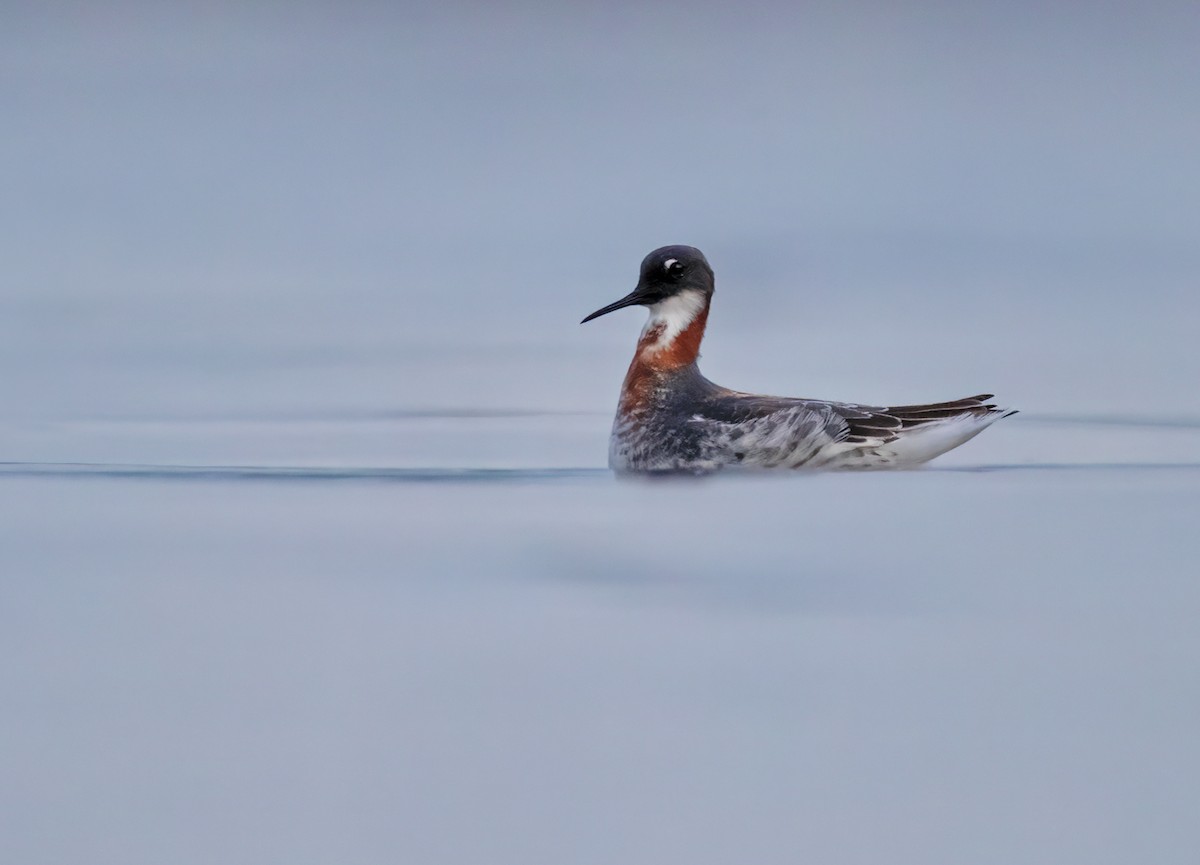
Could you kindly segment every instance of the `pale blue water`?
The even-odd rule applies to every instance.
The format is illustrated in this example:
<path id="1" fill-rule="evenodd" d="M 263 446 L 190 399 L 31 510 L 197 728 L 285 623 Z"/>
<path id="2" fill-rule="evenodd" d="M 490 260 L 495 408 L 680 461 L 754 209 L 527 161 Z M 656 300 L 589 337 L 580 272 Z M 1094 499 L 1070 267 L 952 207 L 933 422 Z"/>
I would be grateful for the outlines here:
<path id="1" fill-rule="evenodd" d="M 414 9 L 316 4 L 22 9 L 3 15 L 0 339 L 0 863 L 902 863 L 1191 864 L 1200 845 L 1200 541 L 1199 171 L 1200 16 L 1192 5 L 1077 11 L 1015 6 L 538 6 L 512 3 Z M 887 404 L 947 399 L 990 390 L 1021 411 L 923 471 L 619 483 L 603 468 L 612 407 L 641 318 L 628 311 L 579 328 L 581 316 L 630 290 L 643 253 L 674 241 L 702 246 L 719 278 L 702 370 L 736 389 Z"/>
<path id="2" fill-rule="evenodd" d="M 1186 862 L 1197 839 L 1198 582 L 1195 567 L 1200 490 L 1196 429 L 1175 425 L 1121 428 L 1118 452 L 1111 424 L 1010 419 L 926 471 L 620 483 L 599 465 L 604 416 L 481 417 L 468 415 L 325 425 L 286 420 L 251 428 L 292 450 L 270 465 L 236 458 L 234 440 L 256 453 L 254 435 L 230 422 L 108 425 L 106 448 L 183 455 L 201 441 L 221 458 L 135 464 L 101 461 L 93 429 L 57 432 L 64 450 L 73 435 L 89 462 L 11 462 L 0 466 L 1 661 L 4 847 L 11 861 L 785 861 Z M 354 460 L 382 423 L 392 448 L 427 446 L 428 424 L 462 437 L 504 437 L 509 426 L 579 460 L 560 465 L 437 467 Z M 1019 459 L 1061 436 L 1105 461 Z M 298 464 L 310 440 L 341 454 L 341 465 Z"/>

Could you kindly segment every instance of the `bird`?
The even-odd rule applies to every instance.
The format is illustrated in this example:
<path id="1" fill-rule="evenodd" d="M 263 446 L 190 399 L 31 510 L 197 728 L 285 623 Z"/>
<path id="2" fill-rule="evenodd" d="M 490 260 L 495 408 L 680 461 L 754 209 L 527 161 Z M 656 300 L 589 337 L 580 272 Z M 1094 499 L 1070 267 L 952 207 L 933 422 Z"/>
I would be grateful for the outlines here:
<path id="1" fill-rule="evenodd" d="M 616 474 L 703 474 L 726 469 L 900 469 L 918 466 L 968 441 L 995 421 L 1017 412 L 993 404 L 988 393 L 945 402 L 894 406 L 878 406 L 815 399 L 774 397 L 731 390 L 714 384 L 700 373 L 697 362 L 715 288 L 715 273 L 703 253 L 693 246 L 669 245 L 651 251 L 641 263 L 639 280 L 632 293 L 584 317 L 581 324 L 630 306 L 650 308 L 622 386 L 610 438 L 608 464 Z"/>

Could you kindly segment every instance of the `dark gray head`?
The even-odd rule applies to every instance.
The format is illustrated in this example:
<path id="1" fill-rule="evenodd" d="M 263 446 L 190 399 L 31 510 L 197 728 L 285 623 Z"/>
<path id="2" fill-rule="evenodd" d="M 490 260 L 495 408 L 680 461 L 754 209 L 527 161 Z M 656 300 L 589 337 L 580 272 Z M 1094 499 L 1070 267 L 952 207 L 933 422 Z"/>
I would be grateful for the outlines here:
<path id="1" fill-rule="evenodd" d="M 679 245 L 660 247 L 647 255 L 642 263 L 638 285 L 629 295 L 590 314 L 581 323 L 586 322 L 621 308 L 636 305 L 650 306 L 688 289 L 699 291 L 710 297 L 715 289 L 714 274 L 703 253 L 694 247 Z"/>

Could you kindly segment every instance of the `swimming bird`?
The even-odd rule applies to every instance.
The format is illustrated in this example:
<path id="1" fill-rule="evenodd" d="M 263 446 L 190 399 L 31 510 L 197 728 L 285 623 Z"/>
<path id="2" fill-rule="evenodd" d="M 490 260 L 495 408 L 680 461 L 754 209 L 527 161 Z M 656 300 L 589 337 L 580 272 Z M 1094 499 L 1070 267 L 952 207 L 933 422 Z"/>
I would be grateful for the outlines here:
<path id="1" fill-rule="evenodd" d="M 676 244 L 653 250 L 642 262 L 638 284 L 630 294 L 588 315 L 581 324 L 628 306 L 647 306 L 650 312 L 623 383 L 610 439 L 609 466 L 618 473 L 659 472 L 704 473 L 727 467 L 853 469 L 906 468 L 921 464 L 968 441 L 996 420 L 1016 412 L 995 406 L 989 393 L 941 403 L 883 407 L 813 399 L 772 397 L 734 391 L 714 384 L 699 372 L 697 361 L 715 287 L 714 272 L 700 249 Z"/>

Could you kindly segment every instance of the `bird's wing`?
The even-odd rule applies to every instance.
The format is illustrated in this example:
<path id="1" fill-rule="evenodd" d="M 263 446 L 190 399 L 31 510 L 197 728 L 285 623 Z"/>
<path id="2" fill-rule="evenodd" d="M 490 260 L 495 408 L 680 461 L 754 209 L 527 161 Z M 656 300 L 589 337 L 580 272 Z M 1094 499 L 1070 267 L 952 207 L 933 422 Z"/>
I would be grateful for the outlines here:
<path id="1" fill-rule="evenodd" d="M 992 395 L 980 395 L 948 402 L 919 405 L 884 407 L 816 400 L 765 397 L 728 391 L 713 395 L 691 422 L 707 426 L 712 447 L 744 465 L 762 467 L 791 467 L 828 465 L 835 462 L 858 463 L 860 459 L 847 459 L 860 454 L 864 465 L 891 461 L 905 449 L 894 444 L 923 428 L 931 429 L 952 422 L 968 421 L 972 428 L 980 428 L 1009 413 L 988 402 Z"/>
<path id="2" fill-rule="evenodd" d="M 904 406 L 874 407 L 837 403 L 831 404 L 847 419 L 848 431 L 846 441 L 864 443 L 888 443 L 920 427 L 960 419 L 994 420 L 1015 413 L 989 402 L 994 396 L 990 394 L 982 394 L 947 402 Z"/>
<path id="3" fill-rule="evenodd" d="M 799 467 L 809 462 L 820 451 L 846 438 L 849 430 L 846 420 L 830 402 L 757 396 L 730 392 L 713 395 L 689 421 L 703 428 L 706 441 L 719 461 L 755 467 Z"/>

